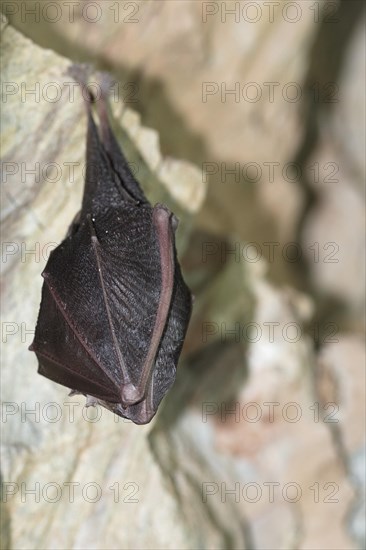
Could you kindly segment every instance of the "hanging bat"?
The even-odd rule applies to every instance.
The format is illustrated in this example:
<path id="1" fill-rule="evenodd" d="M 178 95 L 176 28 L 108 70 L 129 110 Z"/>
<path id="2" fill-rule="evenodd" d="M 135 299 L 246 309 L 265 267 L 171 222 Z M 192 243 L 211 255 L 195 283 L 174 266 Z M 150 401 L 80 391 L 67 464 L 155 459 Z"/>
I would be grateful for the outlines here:
<path id="1" fill-rule="evenodd" d="M 129 167 L 109 124 L 106 99 L 104 93 L 97 101 L 88 90 L 87 109 L 88 119 L 85 186 L 81 209 L 71 225 L 65 239 L 51 254 L 42 275 L 44 279 L 40 309 L 33 342 L 29 349 L 37 354 L 40 374 L 87 397 L 87 405 L 100 404 L 116 414 L 129 419 L 138 424 L 147 424 L 155 414 L 162 399 L 174 383 L 178 361 L 191 314 L 191 294 L 183 279 L 177 258 L 175 236 L 178 220 L 163 204 L 150 205 Z M 92 103 L 98 105 L 99 131 L 93 119 Z"/>

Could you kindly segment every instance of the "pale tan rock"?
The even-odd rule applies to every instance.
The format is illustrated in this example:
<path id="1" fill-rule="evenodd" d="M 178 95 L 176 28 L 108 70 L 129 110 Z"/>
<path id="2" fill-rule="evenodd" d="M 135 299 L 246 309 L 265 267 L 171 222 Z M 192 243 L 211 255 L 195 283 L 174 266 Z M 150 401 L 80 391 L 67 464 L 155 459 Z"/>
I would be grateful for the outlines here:
<path id="1" fill-rule="evenodd" d="M 363 337 L 344 333 L 338 333 L 335 343 L 329 343 L 323 348 L 319 357 L 320 370 L 319 375 L 319 387 L 328 373 L 322 393 L 323 401 L 336 401 L 340 405 L 336 415 L 339 421 L 337 426 L 341 431 L 343 443 L 348 454 L 358 452 L 363 445 L 365 436 L 363 419 L 366 415 L 366 402 L 365 353 L 365 343 Z"/>
<path id="2" fill-rule="evenodd" d="M 195 213 L 199 211 L 206 195 L 206 186 L 203 182 L 201 173 L 199 169 L 189 163 L 183 161 L 170 158 L 166 158 L 160 166 L 157 173 L 160 180 L 166 187 L 172 196 L 180 203 L 191 213 Z"/>
<path id="3" fill-rule="evenodd" d="M 328 159 L 337 159 L 337 151 L 329 140 L 326 146 L 320 146 L 313 158 L 318 166 L 327 167 L 320 176 L 318 182 L 314 183 L 318 198 L 317 202 L 308 215 L 305 224 L 302 241 L 302 247 L 307 260 L 313 285 L 323 294 L 346 302 L 349 310 L 359 318 L 361 323 L 363 316 L 363 305 L 365 297 L 365 263 L 364 259 L 365 243 L 364 227 L 365 223 L 365 208 L 361 193 L 358 188 L 357 181 L 352 175 L 344 162 L 335 162 Z"/>
<path id="4" fill-rule="evenodd" d="M 76 53 L 87 59 L 99 59 L 121 73 L 125 84 L 133 83 L 137 87 L 131 97 L 143 106 L 145 121 L 159 130 L 164 151 L 173 156 L 194 160 L 200 167 L 209 161 L 218 164 L 218 173 L 210 177 L 209 198 L 200 222 L 205 229 L 241 231 L 242 239 L 277 237 L 282 243 L 291 238 L 303 205 L 303 196 L 299 183 L 287 181 L 282 174 L 287 164 L 295 155 L 303 137 L 301 117 L 305 93 L 303 86 L 308 67 L 308 55 L 318 28 L 314 10 L 299 3 L 289 8 L 278 3 L 247 5 L 241 2 L 134 2 L 130 6 L 104 0 L 93 5 L 79 4 L 72 7 L 72 18 L 68 6 L 60 7 L 60 19 L 52 22 L 40 12 L 39 22 L 23 17 L 21 5 L 13 17 L 14 23 L 39 40 L 51 40 L 60 51 Z M 262 174 L 253 193 L 248 193 L 247 163 L 255 163 Z M 239 163 L 239 181 L 229 175 L 223 184 L 221 160 L 231 169 Z M 264 219 L 275 221 L 275 235 L 273 227 L 263 228 Z M 274 180 L 270 175 L 268 163 L 276 163 Z M 243 218 L 248 220 L 243 229 Z"/>
<path id="5" fill-rule="evenodd" d="M 365 85 L 366 73 L 363 61 L 364 57 L 364 17 L 361 17 L 353 37 L 348 48 L 339 84 L 339 95 L 341 100 L 336 104 L 331 122 L 333 135 L 335 136 L 337 151 L 341 156 L 342 162 L 341 166 L 345 165 L 353 177 L 354 182 L 360 193 L 364 194 L 362 183 L 365 178 L 365 136 L 364 132 L 365 104 L 363 97 L 365 93 Z M 335 160 L 339 160 L 338 154 Z"/>
<path id="6" fill-rule="evenodd" d="M 364 39 L 364 18 L 362 17 L 348 46 L 339 80 L 335 85 L 335 102 L 331 104 L 330 114 L 322 119 L 319 141 L 311 156 L 307 173 L 309 183 L 315 193 L 315 202 L 305 221 L 302 239 L 302 244 L 309 266 L 311 281 L 318 292 L 345 305 L 348 315 L 349 326 L 364 327 L 365 275 L 365 206 L 363 182 L 365 178 L 365 144 L 364 121 L 365 69 L 360 59 L 364 57 L 363 43 Z"/>
<path id="7" fill-rule="evenodd" d="M 358 548 L 357 543 L 348 530 L 346 522 L 358 497 L 358 488 L 353 478 L 348 477 L 348 471 L 334 439 L 331 421 L 337 419 L 342 408 L 340 395 L 335 401 L 336 405 L 329 408 L 330 398 L 322 402 L 312 382 L 312 373 L 315 363 L 311 340 L 304 332 L 295 344 L 291 341 L 295 334 L 281 330 L 290 323 L 301 327 L 310 309 L 300 304 L 298 309 L 294 295 L 291 300 L 285 300 L 283 294 L 261 281 L 257 283 L 257 303 L 253 318 L 262 328 L 265 323 L 277 322 L 279 326 L 273 327 L 273 334 L 263 331 L 260 339 L 249 346 L 248 361 L 249 373 L 246 385 L 238 392 L 235 400 L 220 405 L 218 414 L 213 416 L 217 445 L 231 460 L 236 472 L 229 485 L 232 490 L 237 482 L 240 492 L 236 507 L 250 527 L 254 546 L 260 548 Z M 334 345 L 325 356 L 335 353 L 344 377 L 345 358 Z M 354 386 L 351 399 L 360 405 L 362 397 Z M 360 445 L 364 438 L 359 432 L 358 441 Z M 323 527 L 331 523 L 333 527 L 331 531 Z M 358 408 L 357 417 L 363 414 Z M 233 502 L 234 496 L 227 496 Z"/>
<path id="8" fill-rule="evenodd" d="M 97 24 L 87 21 L 84 4 L 78 2 L 74 23 L 69 23 L 66 9 L 58 23 L 28 21 L 26 32 L 62 51 L 111 65 L 123 82 L 136 81 L 139 115 L 131 103 L 122 111 L 120 102 L 112 107 L 124 130 L 120 137 L 127 152 L 132 154 L 147 193 L 154 200 L 176 200 L 183 228 L 188 228 L 187 212 L 196 214 L 208 183 L 208 198 L 194 223 L 211 234 L 195 245 L 184 229 L 181 235 L 182 250 L 186 249 L 190 281 L 197 289 L 193 316 L 186 343 L 192 358 L 179 370 L 177 384 L 164 403 L 153 428 L 133 429 L 125 423 L 115 425 L 108 416 L 92 425 L 83 421 L 81 404 L 76 410 L 78 422 L 72 425 L 64 418 L 60 452 L 58 431 L 48 422 L 45 430 L 32 422 L 18 423 L 9 436 L 12 445 L 5 453 L 5 471 L 15 479 L 52 480 L 48 465 L 38 466 L 38 450 L 43 449 L 58 473 L 63 467 L 63 449 L 78 445 L 66 478 L 86 483 L 96 479 L 103 489 L 103 498 L 95 505 L 78 500 L 77 515 L 72 506 L 49 504 L 31 542 L 34 548 L 45 542 L 51 547 L 56 532 L 64 547 L 172 548 L 351 549 L 365 546 L 362 509 L 364 427 L 362 340 L 337 331 L 338 343 L 318 342 L 323 348 L 318 357 L 312 336 L 317 327 L 311 326 L 326 294 L 346 302 L 348 327 L 362 331 L 364 236 L 361 182 L 364 171 L 363 117 L 362 24 L 350 47 L 340 85 L 340 101 L 322 121 L 320 143 L 304 170 L 319 200 L 306 221 L 301 248 L 310 265 L 310 282 L 318 294 L 311 297 L 289 286 L 288 265 L 281 260 L 284 243 L 298 239 L 295 233 L 305 203 L 299 179 L 291 182 L 282 173 L 295 156 L 304 136 L 303 101 L 285 102 L 282 93 L 289 81 L 302 87 L 308 71 L 311 46 L 319 29 L 312 3 L 295 3 L 303 10 L 297 24 L 285 22 L 281 5 L 274 8 L 274 22 L 263 16 L 254 25 L 230 15 L 222 22 L 222 10 L 244 3 L 216 2 L 217 13 L 204 19 L 202 2 L 136 2 L 116 20 L 116 2 L 98 2 L 103 14 Z M 56 214 L 62 209 L 71 220 L 70 192 L 73 204 L 80 203 L 73 185 L 56 201 L 48 184 L 48 198 L 32 199 L 33 188 L 14 196 L 17 204 L 29 204 L 33 208 L 9 226 L 15 233 L 45 235 L 37 222 L 52 214 L 58 233 L 51 239 L 61 239 L 67 223 Z M 26 363 L 19 331 L 8 338 L 24 378 L 19 397 L 28 403 L 34 376 Z M 55 134 L 66 144 L 71 134 L 70 150 L 80 152 L 85 130 L 74 130 L 75 114 L 70 112 L 67 130 L 58 116 L 49 117 Z M 12 497 L 6 510 L 21 517 L 23 527 L 14 526 L 16 542 L 26 540 L 30 516 L 38 518 L 39 506 L 23 507 Z M 269 240 L 280 243 L 274 263 L 264 254 L 257 263 L 247 262 L 242 253 L 250 240 L 262 246 Z M 141 503 L 114 502 L 110 486 L 118 480 L 124 498 L 124 482 L 136 482 Z M 333 252 L 321 246 L 334 239 L 340 246 L 339 263 L 312 262 L 318 241 L 320 255 Z M 64 392 L 39 379 L 36 390 L 62 405 Z M 37 304 L 28 307 L 28 290 L 20 294 L 28 329 L 33 326 Z M 248 182 L 245 166 L 254 161 L 262 170 L 261 180 Z M 259 102 L 243 96 L 250 81 L 258 84 L 263 96 Z M 294 488 L 299 487 L 302 495 L 296 503 L 285 499 L 283 490 Z M 299 341 L 291 341 L 294 331 L 282 332 L 289 323 L 302 329 Z M 216 250 L 207 263 L 201 262 L 205 242 Z M 221 244 L 239 247 L 239 254 L 222 254 Z M 339 165 L 338 182 L 328 181 L 334 161 Z M 15 142 L 24 157 L 34 136 L 30 133 L 29 142 Z M 14 276 L 5 296 L 16 286 L 22 287 L 23 276 Z M 269 101 L 267 81 L 276 82 L 274 102 Z M 27 280 L 37 280 L 39 265 L 27 270 Z M 205 178 L 204 162 L 218 169 L 210 178 Z M 23 111 L 14 110 L 9 115 L 21 126 Z M 203 83 L 213 85 L 206 101 L 202 101 Z M 232 95 L 222 96 L 239 83 L 239 102 Z M 159 137 L 140 123 L 159 129 L 162 152 L 156 144 Z M 170 160 L 170 155 L 195 161 L 199 171 L 182 160 Z M 273 179 L 269 177 L 267 162 L 276 162 Z M 248 341 L 258 327 L 262 330 L 259 341 Z M 269 484 L 276 484 L 273 502 L 268 499 Z M 259 501 L 253 502 L 253 486 L 261 490 Z M 112 438 L 111 448 L 105 451 L 105 434 Z M 50 455 L 50 441 L 59 454 L 54 460 Z M 276 323 L 273 341 L 269 339 L 270 323 Z M 49 149 L 38 145 L 47 162 Z M 239 163 L 239 173 L 224 175 Z M 204 322 L 211 332 L 203 342 Z M 9 142 L 17 138 L 10 123 Z M 23 442 L 31 442 L 34 460 Z M 95 535 L 95 525 L 103 525 L 98 539 Z M 315 162 L 319 165 L 320 178 L 314 176 Z M 334 410 L 339 423 L 330 423 Z M 101 466 L 95 475 L 95 457 Z M 259 407 L 260 419 L 252 420 Z M 52 81 L 58 78 L 58 62 Z M 297 422 L 291 417 L 301 411 Z M 250 323 L 257 325 L 247 332 Z"/>
<path id="9" fill-rule="evenodd" d="M 2 338 L 4 346 L 2 358 L 2 396 L 3 404 L 2 473 L 5 484 L 4 516 L 8 518 L 4 532 L 4 547 L 29 548 L 122 548 L 192 548 L 205 533 L 198 524 L 196 532 L 189 533 L 173 491 L 164 485 L 164 475 L 151 449 L 148 436 L 153 425 L 138 427 L 130 423 L 116 420 L 108 411 L 85 409 L 83 399 L 67 396 L 67 389 L 38 375 L 36 357 L 28 351 L 39 307 L 42 279 L 40 275 L 50 251 L 60 242 L 79 207 L 83 185 L 82 170 L 84 166 L 86 119 L 81 98 L 70 101 L 65 93 L 56 104 L 46 100 L 42 93 L 49 82 L 55 82 L 63 93 L 70 78 L 66 73 L 71 61 L 36 46 L 5 23 L 2 35 L 2 54 L 3 80 L 18 88 L 3 105 L 2 153 L 4 162 L 13 163 L 19 170 L 4 182 L 3 238 L 8 245 L 3 256 L 4 280 L 2 290 Z M 138 118 L 133 122 L 135 143 L 128 143 L 138 150 L 141 144 L 141 157 L 159 158 L 158 140 L 148 138 Z M 140 161 L 142 184 L 152 187 L 152 179 L 158 189 L 149 189 L 150 196 L 170 198 L 156 175 Z M 58 181 L 28 173 L 25 184 L 21 171 L 22 162 L 28 170 L 39 162 L 40 170 L 51 161 L 60 172 Z M 39 96 L 22 101 L 21 91 L 23 82 L 30 89 L 39 84 Z M 72 182 L 65 162 L 75 163 L 75 173 Z M 214 545 L 220 545 L 221 535 L 216 531 L 212 539 Z M 178 187 L 184 171 L 175 174 Z M 181 212 L 184 212 L 184 199 L 180 198 Z M 131 119 L 123 118 L 127 129 Z M 192 196 L 188 208 L 194 208 Z M 76 489 L 73 497 L 69 487 Z"/>
<path id="10" fill-rule="evenodd" d="M 335 342 L 325 345 L 320 355 L 316 381 L 320 402 L 327 404 L 324 408 L 324 417 L 330 424 L 332 431 L 334 443 L 338 449 L 344 467 L 353 483 L 355 492 L 352 505 L 346 518 L 348 530 L 361 548 L 364 544 L 365 536 L 364 522 L 365 500 L 365 412 L 365 346 L 364 337 L 360 335 L 353 335 L 341 332 Z"/>

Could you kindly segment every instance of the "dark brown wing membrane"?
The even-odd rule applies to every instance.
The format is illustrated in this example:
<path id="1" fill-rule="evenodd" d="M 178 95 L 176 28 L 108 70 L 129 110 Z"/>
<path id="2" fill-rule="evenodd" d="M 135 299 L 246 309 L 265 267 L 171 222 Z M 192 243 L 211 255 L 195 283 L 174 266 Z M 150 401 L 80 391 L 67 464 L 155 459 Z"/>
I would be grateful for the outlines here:
<path id="1" fill-rule="evenodd" d="M 191 294 L 182 277 L 178 262 L 176 265 L 174 283 L 171 307 L 166 325 L 156 358 L 151 382 L 145 402 L 132 405 L 123 410 L 119 405 L 114 412 L 130 419 L 138 424 L 143 424 L 150 421 L 156 412 L 161 401 L 173 384 L 175 380 L 178 361 L 181 351 L 191 313 Z"/>
<path id="2" fill-rule="evenodd" d="M 67 318 L 75 335 L 75 340 L 88 354 L 90 359 L 99 366 L 100 370 L 113 380 L 119 395 L 123 384 L 139 382 L 139 368 L 148 351 L 160 294 L 160 261 L 157 239 L 151 220 L 152 210 L 149 206 L 140 209 L 128 208 L 121 210 L 110 209 L 84 223 L 74 235 L 66 240 L 52 253 L 44 273 L 45 284 L 50 290 L 57 309 Z M 36 328 L 35 341 L 37 347 L 45 345 L 44 328 L 40 322 Z M 41 317 L 54 317 L 54 307 L 50 308 L 49 300 L 44 299 L 41 305 Z M 57 357 L 60 351 L 47 348 L 46 352 Z M 64 337 L 66 346 L 71 339 Z M 58 330 L 57 335 L 62 338 L 62 331 Z M 92 236 L 98 240 L 93 245 Z"/>
<path id="3" fill-rule="evenodd" d="M 92 211 L 97 211 L 100 207 L 104 208 L 111 205 L 115 207 L 120 205 L 122 201 L 131 202 L 135 204 L 144 203 L 149 205 L 138 183 L 133 176 L 126 160 L 119 148 L 113 133 L 109 125 L 107 116 L 106 105 L 103 101 L 98 101 L 101 120 L 101 137 L 99 134 L 91 112 L 92 96 L 87 105 L 88 126 L 86 160 L 86 173 L 85 186 L 80 218 L 86 217 Z"/>
<path id="4" fill-rule="evenodd" d="M 83 340 L 78 338 L 77 333 L 66 312 L 60 307 L 45 283 L 42 290 L 42 299 L 40 313 L 36 329 L 35 338 L 31 348 L 37 355 L 39 362 L 39 373 L 69 388 L 77 388 L 82 393 L 94 395 L 101 399 L 108 399 L 114 402 L 120 402 L 120 397 L 116 385 L 92 357 Z"/>
<path id="5" fill-rule="evenodd" d="M 161 400 L 174 382 L 177 364 L 191 313 L 191 295 L 183 280 L 176 256 L 171 214 L 164 205 L 150 206 L 133 176 L 109 126 L 105 103 L 99 105 L 101 138 L 92 116 L 90 102 L 88 104 L 87 172 L 82 208 L 64 240 L 52 253 L 43 274 L 44 278 L 41 306 L 32 349 L 37 354 L 40 374 L 81 393 L 95 397 L 106 408 L 139 424 L 148 423 L 155 414 Z"/>
<path id="6" fill-rule="evenodd" d="M 118 176 L 122 185 L 129 195 L 132 198 L 138 203 L 146 203 L 148 204 L 139 184 L 134 177 L 130 169 L 127 161 L 116 140 L 109 123 L 107 111 L 107 104 L 105 100 L 102 100 L 97 102 L 98 111 L 100 120 L 101 134 L 101 140 L 104 148 L 108 156 L 112 169 Z"/>

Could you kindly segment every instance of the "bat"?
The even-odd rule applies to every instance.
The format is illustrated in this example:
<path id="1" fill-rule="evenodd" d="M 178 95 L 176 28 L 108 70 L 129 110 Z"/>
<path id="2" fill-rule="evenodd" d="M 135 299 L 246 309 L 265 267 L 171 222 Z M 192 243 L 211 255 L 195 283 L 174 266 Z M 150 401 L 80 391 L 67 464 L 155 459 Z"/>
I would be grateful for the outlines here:
<path id="1" fill-rule="evenodd" d="M 101 405 L 116 414 L 139 424 L 146 424 L 154 417 L 161 401 L 175 381 L 177 366 L 192 310 L 192 296 L 182 276 L 175 245 L 175 237 L 178 221 L 174 214 L 163 204 L 151 205 L 130 170 L 109 123 L 107 101 L 104 92 L 97 100 L 85 86 L 87 93 L 86 105 L 88 121 L 84 191 L 81 209 L 72 223 L 64 240 L 52 252 L 42 274 L 43 282 L 41 303 L 33 342 L 29 349 L 35 352 L 38 360 L 38 373 L 72 390 L 71 394 L 83 394 L 87 397 L 86 405 Z M 95 106 L 99 122 L 98 127 L 93 117 Z"/>

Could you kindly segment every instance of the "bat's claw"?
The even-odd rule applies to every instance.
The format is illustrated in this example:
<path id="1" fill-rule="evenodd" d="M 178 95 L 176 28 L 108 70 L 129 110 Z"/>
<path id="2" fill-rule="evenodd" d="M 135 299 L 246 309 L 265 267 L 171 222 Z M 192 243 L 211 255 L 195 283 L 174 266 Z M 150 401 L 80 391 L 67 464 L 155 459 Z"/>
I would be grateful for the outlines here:
<path id="1" fill-rule="evenodd" d="M 88 395 L 86 397 L 86 403 L 85 405 L 87 408 L 91 406 L 96 407 L 98 403 L 98 401 L 95 397 Z"/>

